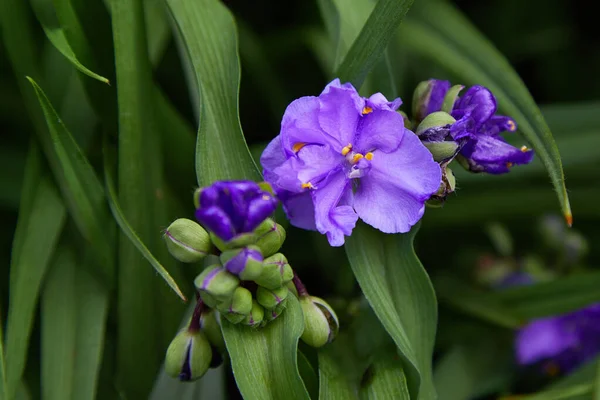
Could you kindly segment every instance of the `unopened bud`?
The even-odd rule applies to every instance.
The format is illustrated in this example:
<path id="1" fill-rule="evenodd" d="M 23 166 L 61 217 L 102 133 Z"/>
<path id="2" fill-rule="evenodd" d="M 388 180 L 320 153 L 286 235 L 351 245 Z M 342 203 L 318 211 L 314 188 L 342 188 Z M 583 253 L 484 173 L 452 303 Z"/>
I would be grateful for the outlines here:
<path id="1" fill-rule="evenodd" d="M 259 285 L 269 289 L 275 289 L 285 284 L 293 279 L 293 271 L 284 255 L 280 253 L 277 253 L 263 260 L 262 269 L 262 273 L 254 281 Z"/>
<path id="2" fill-rule="evenodd" d="M 244 319 L 243 324 L 254 327 L 257 327 L 261 325 L 264 319 L 265 310 L 256 300 L 252 300 L 252 309 L 248 316 Z"/>
<path id="3" fill-rule="evenodd" d="M 268 217 L 255 231 L 257 239 L 255 244 L 259 247 L 264 257 L 268 257 L 276 253 L 281 247 L 286 238 L 286 233 L 283 227 Z"/>
<path id="4" fill-rule="evenodd" d="M 266 309 L 264 318 L 265 322 L 269 322 L 275 319 L 282 314 L 285 309 L 286 305 L 286 300 L 284 300 L 274 308 L 269 310 L 270 309 Z"/>
<path id="5" fill-rule="evenodd" d="M 210 234 L 210 238 L 212 242 L 219 250 L 223 252 L 225 251 L 243 247 L 250 245 L 256 242 L 256 235 L 254 232 L 250 233 L 243 233 L 238 235 L 232 239 L 230 241 L 226 242 L 211 232 Z"/>
<path id="6" fill-rule="evenodd" d="M 181 218 L 174 221 L 166 230 L 163 236 L 170 254 L 178 260 L 187 263 L 197 262 L 204 258 L 210 250 L 211 244 L 209 234 L 197 223 L 188 219 Z"/>
<path id="7" fill-rule="evenodd" d="M 304 316 L 304 331 L 301 338 L 306 344 L 316 348 L 320 347 L 334 340 L 337 335 L 339 328 L 339 322 L 337 316 L 328 303 L 318 297 L 308 296 L 302 296 L 300 302 Z"/>
<path id="8" fill-rule="evenodd" d="M 445 127 L 445 126 L 454 124 L 456 121 L 451 115 L 445 112 L 439 111 L 430 114 L 419 124 L 416 131 L 417 135 L 421 137 L 426 130 L 433 128 Z"/>
<path id="9" fill-rule="evenodd" d="M 220 316 L 217 312 L 211 309 L 207 309 L 201 314 L 200 321 L 200 326 L 206 337 L 212 346 L 222 353 L 226 350 L 225 344 L 219 320 Z"/>
<path id="10" fill-rule="evenodd" d="M 227 271 L 221 266 L 216 265 L 207 268 L 199 275 L 198 275 L 194 281 L 195 286 L 200 291 L 201 297 L 203 293 L 209 294 L 210 300 L 215 300 L 218 302 L 228 301 L 231 297 L 238 286 L 240 282 L 238 278 Z M 210 306 L 209 302 L 206 303 Z"/>
<path id="11" fill-rule="evenodd" d="M 226 270 L 232 274 L 237 275 L 242 280 L 252 280 L 256 278 L 261 274 L 262 268 L 263 257 L 259 248 L 255 246 L 249 246 L 241 249 L 231 250 L 223 252 L 220 258 Z"/>
<path id="12" fill-rule="evenodd" d="M 256 292 L 256 298 L 259 304 L 269 310 L 273 309 L 283 302 L 286 298 L 289 292 L 288 288 L 286 286 L 282 286 L 276 289 L 270 290 L 261 286 L 259 286 Z"/>
<path id="13" fill-rule="evenodd" d="M 249 290 L 241 286 L 236 288 L 230 300 L 224 302 L 220 304 L 217 308 L 222 314 L 239 314 L 244 316 L 248 315 L 251 311 L 252 307 L 252 294 Z"/>
<path id="14" fill-rule="evenodd" d="M 203 376 L 210 366 L 213 356 L 211 346 L 202 331 L 192 331 L 185 329 L 177 334 L 169 346 L 167 350 L 165 361 L 165 370 L 167 374 L 173 377 L 177 377 L 182 381 L 189 381 L 198 379 Z"/>
<path id="15" fill-rule="evenodd" d="M 441 110 L 447 113 L 451 113 L 452 110 L 460 92 L 464 87 L 463 85 L 454 85 L 447 91 L 444 97 L 442 105 Z"/>
<path id="16" fill-rule="evenodd" d="M 444 97 L 450 86 L 450 82 L 432 79 L 418 84 L 413 94 L 413 98 L 412 109 L 413 117 L 417 123 L 423 120 L 428 115 L 441 109 Z"/>
<path id="17" fill-rule="evenodd" d="M 433 207 L 439 207 L 443 205 L 449 195 L 453 193 L 455 189 L 456 185 L 456 180 L 454 175 L 451 169 L 444 164 L 441 165 L 442 175 L 442 180 L 439 188 L 437 192 L 427 201 L 427 205 Z"/>

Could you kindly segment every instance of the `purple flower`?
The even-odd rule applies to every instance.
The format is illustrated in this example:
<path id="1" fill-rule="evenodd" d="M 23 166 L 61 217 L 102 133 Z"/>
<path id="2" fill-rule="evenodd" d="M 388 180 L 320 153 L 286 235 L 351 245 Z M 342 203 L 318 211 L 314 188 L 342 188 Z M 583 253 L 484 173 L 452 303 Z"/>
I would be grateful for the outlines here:
<path id="1" fill-rule="evenodd" d="M 596 357 L 600 352 L 600 302 L 564 315 L 545 318 L 535 320 L 518 331 L 516 339 L 516 351 L 517 361 L 523 365 L 535 364 L 542 361 L 551 363 L 562 372 L 569 372 L 584 363 Z"/>
<path id="2" fill-rule="evenodd" d="M 257 183 L 250 181 L 221 181 L 201 190 L 198 201 L 199 207 L 196 211 L 196 219 L 221 239 L 227 242 L 241 234 L 251 232 L 255 229 L 275 210 L 277 202 L 271 194 L 261 189 Z"/>
<path id="3" fill-rule="evenodd" d="M 414 117 L 418 122 L 422 121 L 426 116 L 434 112 L 441 110 L 444 98 L 447 92 L 451 87 L 450 81 L 446 81 L 431 79 L 430 80 L 422 82 L 415 91 L 413 107 Z"/>
<path id="4" fill-rule="evenodd" d="M 471 87 L 461 96 L 456 100 L 450 113 L 457 121 L 451 126 L 446 129 L 447 136 L 442 140 L 455 140 L 460 146 L 458 158 L 470 171 L 496 174 L 507 173 L 513 165 L 527 164 L 533 159 L 533 151 L 524 146 L 520 148 L 514 147 L 507 143 L 500 134 L 504 132 L 515 132 L 517 127 L 515 121 L 506 116 L 496 115 L 497 107 L 496 99 L 490 90 L 482 86 L 477 85 Z M 433 89 L 426 103 L 422 105 L 429 113 L 441 110 L 443 99 L 449 89 L 449 82 L 432 80 Z M 432 141 L 440 141 L 441 128 L 434 128 L 420 134 L 421 140 Z"/>
<path id="5" fill-rule="evenodd" d="M 300 228 L 317 230 L 326 235 L 332 247 L 344 244 L 344 235 L 350 235 L 359 217 L 368 224 L 386 233 L 407 232 L 423 215 L 425 201 L 439 188 L 441 179 L 440 168 L 415 134 L 405 128 L 402 116 L 395 111 L 401 104 L 399 99 L 389 102 L 380 92 L 368 98 L 361 97 L 350 83 L 343 84 L 337 79 L 328 85 L 319 96 L 302 97 L 289 104 L 283 117 L 280 134 L 268 145 L 261 157 L 265 179 L 274 186 L 292 224 Z"/>

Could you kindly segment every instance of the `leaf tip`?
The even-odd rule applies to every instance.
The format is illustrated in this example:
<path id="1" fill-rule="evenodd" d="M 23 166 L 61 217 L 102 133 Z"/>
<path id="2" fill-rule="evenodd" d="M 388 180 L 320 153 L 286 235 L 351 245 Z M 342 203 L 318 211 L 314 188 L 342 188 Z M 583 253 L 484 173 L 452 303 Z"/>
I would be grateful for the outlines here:
<path id="1" fill-rule="evenodd" d="M 573 217 L 571 212 L 570 210 L 566 212 L 565 211 L 564 217 L 565 215 L 566 224 L 567 222 L 568 227 L 572 227 L 573 219 Z"/>

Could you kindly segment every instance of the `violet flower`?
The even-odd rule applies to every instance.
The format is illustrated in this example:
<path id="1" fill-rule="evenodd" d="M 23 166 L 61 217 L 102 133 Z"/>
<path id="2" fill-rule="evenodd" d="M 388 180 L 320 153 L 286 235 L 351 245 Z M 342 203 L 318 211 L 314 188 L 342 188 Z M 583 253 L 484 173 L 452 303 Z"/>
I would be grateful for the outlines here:
<path id="1" fill-rule="evenodd" d="M 251 232 L 259 226 L 267 217 L 273 213 L 277 205 L 276 199 L 268 192 L 261 189 L 257 183 L 250 181 L 221 181 L 204 188 L 200 192 L 198 201 L 199 207 L 195 213 L 197 220 L 221 239 L 227 242 L 242 234 Z"/>
<path id="2" fill-rule="evenodd" d="M 457 159 L 468 169 L 473 172 L 485 172 L 493 174 L 507 173 L 513 165 L 527 164 L 533 159 L 533 151 L 524 146 L 517 148 L 507 143 L 500 134 L 504 132 L 514 132 L 517 128 L 515 121 L 509 117 L 496 114 L 497 108 L 496 98 L 490 90 L 480 85 L 471 87 L 455 101 L 449 113 L 458 121 L 451 126 L 430 129 L 420 134 L 420 138 L 425 141 L 455 140 L 460 147 Z M 450 83 L 446 81 L 429 80 L 430 90 L 423 98 L 424 103 L 416 106 L 418 110 L 425 110 L 430 113 L 441 110 L 444 99 L 450 87 Z"/>
<path id="3" fill-rule="evenodd" d="M 266 148 L 261 158 L 265 178 L 275 189 L 292 224 L 300 228 L 317 230 L 326 235 L 332 247 L 344 244 L 344 235 L 350 235 L 359 217 L 368 224 L 386 233 L 407 232 L 423 215 L 425 201 L 439 189 L 441 179 L 440 168 L 415 134 L 404 128 L 403 116 L 396 112 L 401 103 L 400 98 L 390 102 L 379 92 L 367 99 L 360 96 L 350 83 L 343 84 L 337 79 L 330 83 L 318 97 L 310 96 L 297 99 L 288 106 L 283 117 L 280 134 Z"/>

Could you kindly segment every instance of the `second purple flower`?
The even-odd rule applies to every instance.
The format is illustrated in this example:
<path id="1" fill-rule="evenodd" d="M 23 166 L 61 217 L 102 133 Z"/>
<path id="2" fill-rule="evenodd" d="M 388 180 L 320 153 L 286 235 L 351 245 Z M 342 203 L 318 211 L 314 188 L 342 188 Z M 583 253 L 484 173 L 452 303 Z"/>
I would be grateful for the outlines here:
<path id="1" fill-rule="evenodd" d="M 351 232 L 359 218 L 375 228 L 387 233 L 407 232 L 423 216 L 426 200 L 440 188 L 441 175 L 440 168 L 416 135 L 404 127 L 403 117 L 396 111 L 401 103 L 399 99 L 390 102 L 379 93 L 367 98 L 361 97 L 350 83 L 342 84 L 336 78 L 318 97 L 310 96 L 297 99 L 288 106 L 283 117 L 280 134 L 267 147 L 261 157 L 265 180 L 273 185 L 292 224 L 300 228 L 316 230 L 326 235 L 332 246 L 340 246 Z"/>

